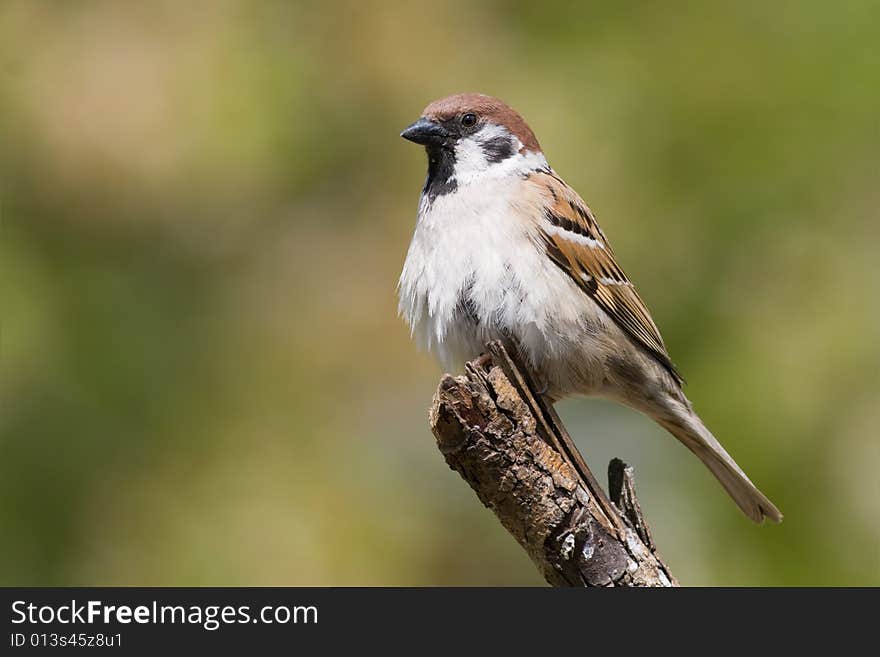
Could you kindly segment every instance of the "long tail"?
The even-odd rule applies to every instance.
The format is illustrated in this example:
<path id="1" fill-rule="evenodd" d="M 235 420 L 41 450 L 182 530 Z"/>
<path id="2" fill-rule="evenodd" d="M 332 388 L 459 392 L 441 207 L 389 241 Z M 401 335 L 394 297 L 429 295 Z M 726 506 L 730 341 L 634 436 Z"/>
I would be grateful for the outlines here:
<path id="1" fill-rule="evenodd" d="M 695 413 L 691 412 L 673 421 L 655 418 L 658 422 L 698 456 L 715 476 L 741 510 L 752 520 L 757 523 L 762 523 L 765 517 L 778 524 L 782 519 L 783 515 L 771 501 L 755 486 Z"/>

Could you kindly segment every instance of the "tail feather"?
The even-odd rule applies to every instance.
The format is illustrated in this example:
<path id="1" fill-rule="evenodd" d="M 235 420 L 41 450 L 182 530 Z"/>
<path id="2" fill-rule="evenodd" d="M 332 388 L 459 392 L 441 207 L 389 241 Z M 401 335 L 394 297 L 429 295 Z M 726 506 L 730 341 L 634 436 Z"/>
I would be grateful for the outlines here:
<path id="1" fill-rule="evenodd" d="M 774 522 L 780 522 L 783 516 L 776 506 L 756 487 L 728 453 L 695 414 L 691 413 L 685 420 L 673 422 L 662 420 L 657 421 L 696 454 L 715 476 L 737 505 L 750 519 L 757 523 L 762 523 L 765 517 Z"/>

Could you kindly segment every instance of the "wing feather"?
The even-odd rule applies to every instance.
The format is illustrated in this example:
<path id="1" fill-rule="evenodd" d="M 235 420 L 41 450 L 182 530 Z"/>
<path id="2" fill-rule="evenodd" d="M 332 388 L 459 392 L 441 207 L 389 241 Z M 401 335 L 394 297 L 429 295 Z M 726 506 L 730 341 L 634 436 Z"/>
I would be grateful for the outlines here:
<path id="1" fill-rule="evenodd" d="M 680 384 L 684 381 L 671 360 L 659 331 L 642 299 L 623 271 L 616 262 L 610 245 L 590 210 L 576 192 L 550 170 L 544 170 L 531 173 L 528 179 L 548 201 L 540 225 L 540 231 L 549 257 L 633 339 L 667 369 Z"/>

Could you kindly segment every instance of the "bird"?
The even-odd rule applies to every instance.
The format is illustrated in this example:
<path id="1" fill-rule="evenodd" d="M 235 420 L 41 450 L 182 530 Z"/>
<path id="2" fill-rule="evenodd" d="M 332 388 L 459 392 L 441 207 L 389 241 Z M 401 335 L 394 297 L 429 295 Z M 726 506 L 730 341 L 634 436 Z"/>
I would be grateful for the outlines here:
<path id="1" fill-rule="evenodd" d="M 549 405 L 572 396 L 606 398 L 644 413 L 679 440 L 705 464 L 745 515 L 757 523 L 783 519 L 777 507 L 757 488 L 701 420 L 681 388 L 684 382 L 646 305 L 616 259 L 606 235 L 582 198 L 551 168 L 532 129 L 518 112 L 494 96 L 466 92 L 437 100 L 426 106 L 420 117 L 400 134 L 403 138 L 426 148 L 427 174 L 419 200 L 416 223 L 398 284 L 399 311 L 419 345 L 433 352 L 447 371 L 482 354 L 488 341 L 497 340 L 512 347 Z"/>

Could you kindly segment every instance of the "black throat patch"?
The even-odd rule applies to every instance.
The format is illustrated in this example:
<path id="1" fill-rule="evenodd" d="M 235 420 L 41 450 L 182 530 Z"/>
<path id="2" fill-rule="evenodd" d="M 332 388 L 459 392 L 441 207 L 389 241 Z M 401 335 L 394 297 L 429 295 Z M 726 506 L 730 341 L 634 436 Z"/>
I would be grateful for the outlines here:
<path id="1" fill-rule="evenodd" d="M 426 148 L 428 159 L 428 172 L 422 194 L 430 203 L 438 197 L 452 192 L 457 189 L 457 184 L 453 177 L 455 162 L 455 155 L 453 150 L 446 147 L 441 146 Z"/>

